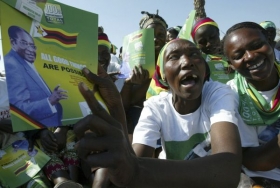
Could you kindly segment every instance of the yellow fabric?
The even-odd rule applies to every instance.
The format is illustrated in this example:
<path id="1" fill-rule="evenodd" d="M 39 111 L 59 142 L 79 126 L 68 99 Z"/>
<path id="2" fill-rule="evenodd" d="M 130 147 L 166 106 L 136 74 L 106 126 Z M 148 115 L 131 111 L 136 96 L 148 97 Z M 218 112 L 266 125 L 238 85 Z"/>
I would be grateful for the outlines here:
<path id="1" fill-rule="evenodd" d="M 98 40 L 98 45 L 103 45 L 109 48 L 110 50 L 111 48 L 111 43 L 105 40 Z"/>
<path id="2" fill-rule="evenodd" d="M 196 28 L 194 32 L 195 32 L 201 27 L 204 25 L 212 25 L 218 28 L 218 26 L 216 22 L 206 22 L 200 25 L 200 26 Z"/>

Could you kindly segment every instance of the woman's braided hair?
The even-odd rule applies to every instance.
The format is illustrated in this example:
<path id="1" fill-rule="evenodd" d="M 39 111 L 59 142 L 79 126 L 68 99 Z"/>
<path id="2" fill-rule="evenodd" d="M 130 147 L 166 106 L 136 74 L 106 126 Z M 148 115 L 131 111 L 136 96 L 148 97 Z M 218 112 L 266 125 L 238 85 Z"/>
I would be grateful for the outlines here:
<path id="1" fill-rule="evenodd" d="M 139 24 L 140 28 L 140 29 L 144 29 L 148 27 L 147 26 L 154 23 L 158 23 L 162 25 L 163 27 L 167 29 L 168 27 L 167 23 L 166 22 L 162 17 L 158 15 L 158 9 L 156 14 L 150 14 L 149 12 L 145 11 L 141 11 L 142 14 L 145 14 L 142 19 L 141 19 Z"/>

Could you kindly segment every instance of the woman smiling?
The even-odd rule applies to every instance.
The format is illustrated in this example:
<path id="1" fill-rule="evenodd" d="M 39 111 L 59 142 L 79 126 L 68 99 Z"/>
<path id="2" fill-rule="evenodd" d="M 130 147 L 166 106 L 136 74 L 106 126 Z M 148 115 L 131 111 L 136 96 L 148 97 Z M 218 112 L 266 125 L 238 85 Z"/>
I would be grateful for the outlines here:
<path id="1" fill-rule="evenodd" d="M 242 22 L 231 27 L 227 32 L 224 38 L 224 51 L 229 60 L 230 66 L 238 72 L 235 78 L 228 83 L 236 93 L 236 99 L 239 100 L 239 112 L 247 126 L 240 126 L 240 133 L 246 135 L 247 141 L 242 140 L 243 154 L 243 160 L 244 170 L 247 175 L 254 179 L 256 183 L 265 187 L 280 187 L 280 162 L 279 158 L 280 154 L 280 133 L 279 135 L 280 125 L 279 121 L 280 113 L 280 93 L 279 84 L 280 66 L 275 61 L 274 52 L 272 47 L 269 43 L 267 33 L 260 25 L 252 22 Z"/>

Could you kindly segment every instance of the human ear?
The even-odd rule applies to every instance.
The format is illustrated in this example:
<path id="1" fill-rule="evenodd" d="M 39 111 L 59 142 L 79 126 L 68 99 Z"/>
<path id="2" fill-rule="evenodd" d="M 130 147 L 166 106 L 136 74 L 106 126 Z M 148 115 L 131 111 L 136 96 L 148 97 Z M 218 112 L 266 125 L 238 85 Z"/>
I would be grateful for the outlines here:
<path id="1" fill-rule="evenodd" d="M 226 60 L 229 66 L 232 70 L 237 70 L 235 68 L 230 61 L 231 60 L 226 59 L 228 60 Z"/>
<path id="2" fill-rule="evenodd" d="M 236 70 L 234 66 L 228 61 L 229 65 L 229 66 L 232 70 Z"/>

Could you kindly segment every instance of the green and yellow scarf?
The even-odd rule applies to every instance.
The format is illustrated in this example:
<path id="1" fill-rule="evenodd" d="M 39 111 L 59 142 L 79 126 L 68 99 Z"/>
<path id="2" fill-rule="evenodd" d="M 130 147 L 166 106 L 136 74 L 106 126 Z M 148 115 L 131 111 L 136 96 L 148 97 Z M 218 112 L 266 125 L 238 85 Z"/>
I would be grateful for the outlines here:
<path id="1" fill-rule="evenodd" d="M 251 85 L 247 83 L 246 79 L 238 73 L 238 74 L 235 75 L 234 82 L 236 83 L 238 91 L 239 99 L 239 112 L 242 118 L 247 125 L 255 126 L 270 125 L 276 121 L 280 116 L 280 87 L 274 95 L 272 99 L 271 103 L 268 103 L 266 99 Z M 277 69 L 280 78 L 280 65 L 276 63 L 275 62 L 275 66 Z"/>

